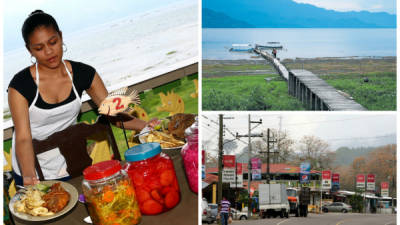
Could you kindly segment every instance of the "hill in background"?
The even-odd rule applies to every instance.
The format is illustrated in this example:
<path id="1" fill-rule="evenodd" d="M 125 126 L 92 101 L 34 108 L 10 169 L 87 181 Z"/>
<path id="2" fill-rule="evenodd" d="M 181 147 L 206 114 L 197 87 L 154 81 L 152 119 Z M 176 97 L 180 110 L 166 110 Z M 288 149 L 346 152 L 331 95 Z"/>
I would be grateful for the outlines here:
<path id="1" fill-rule="evenodd" d="M 344 147 L 340 147 L 342 148 L 337 149 L 335 153 L 335 160 L 333 164 L 335 166 L 349 165 L 352 163 L 354 159 L 361 156 L 365 156 L 372 151 L 378 147 L 358 147 L 354 148 Z"/>
<path id="2" fill-rule="evenodd" d="M 328 10 L 314 6 L 309 4 L 297 3 L 291 0 L 203 0 L 203 7 L 202 20 L 204 28 L 263 28 L 396 28 L 396 15 L 392 15 L 384 12 L 378 13 L 373 13 L 365 11 L 357 12 L 340 12 L 332 10 Z"/>

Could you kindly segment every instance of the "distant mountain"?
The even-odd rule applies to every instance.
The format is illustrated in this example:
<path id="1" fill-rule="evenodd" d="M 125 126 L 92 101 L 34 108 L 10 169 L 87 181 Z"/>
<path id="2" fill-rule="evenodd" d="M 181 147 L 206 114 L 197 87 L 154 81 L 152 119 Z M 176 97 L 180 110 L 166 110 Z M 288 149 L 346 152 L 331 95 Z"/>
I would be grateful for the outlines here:
<path id="1" fill-rule="evenodd" d="M 208 9 L 203 9 L 203 15 L 208 15 L 206 16 L 207 20 L 204 19 L 205 17 L 203 16 L 203 22 L 202 20 L 203 27 L 214 28 L 222 27 L 227 28 L 247 27 L 250 28 L 254 26 L 246 22 L 234 19 L 230 17 L 223 13 L 219 13 L 215 11 Z M 210 21 L 218 21 L 218 23 L 213 23 Z"/>
<path id="2" fill-rule="evenodd" d="M 224 28 L 228 27 L 243 28 L 251 27 L 262 28 L 396 28 L 396 15 L 392 15 L 387 13 L 373 13 L 365 11 L 357 12 L 340 12 L 332 10 L 328 10 L 314 6 L 309 4 L 297 3 L 291 0 L 203 0 L 203 8 L 202 19 L 204 28 Z"/>

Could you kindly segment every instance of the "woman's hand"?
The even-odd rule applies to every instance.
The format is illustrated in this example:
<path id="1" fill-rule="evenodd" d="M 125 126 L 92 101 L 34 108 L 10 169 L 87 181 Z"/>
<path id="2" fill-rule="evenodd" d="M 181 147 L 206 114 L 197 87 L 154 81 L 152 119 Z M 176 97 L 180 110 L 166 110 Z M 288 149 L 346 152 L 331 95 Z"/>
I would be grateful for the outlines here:
<path id="1" fill-rule="evenodd" d="M 24 186 L 31 185 L 35 185 L 41 182 L 36 178 L 38 177 L 23 177 L 23 184 Z"/>

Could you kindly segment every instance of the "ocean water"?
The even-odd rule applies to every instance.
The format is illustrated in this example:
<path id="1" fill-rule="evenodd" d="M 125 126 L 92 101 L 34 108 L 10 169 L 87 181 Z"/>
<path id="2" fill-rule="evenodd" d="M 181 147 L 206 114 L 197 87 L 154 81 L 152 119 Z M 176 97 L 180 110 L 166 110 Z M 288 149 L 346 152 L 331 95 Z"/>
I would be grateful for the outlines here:
<path id="1" fill-rule="evenodd" d="M 268 42 L 280 42 L 283 46 L 283 50 L 278 51 L 278 57 L 282 59 L 289 58 L 305 58 L 328 57 L 371 57 L 396 56 L 396 29 L 332 29 L 298 28 L 282 28 L 278 29 L 274 28 L 215 28 L 202 29 L 202 59 L 249 59 L 256 54 L 247 53 L 229 52 L 229 48 L 234 44 L 265 44 Z"/>

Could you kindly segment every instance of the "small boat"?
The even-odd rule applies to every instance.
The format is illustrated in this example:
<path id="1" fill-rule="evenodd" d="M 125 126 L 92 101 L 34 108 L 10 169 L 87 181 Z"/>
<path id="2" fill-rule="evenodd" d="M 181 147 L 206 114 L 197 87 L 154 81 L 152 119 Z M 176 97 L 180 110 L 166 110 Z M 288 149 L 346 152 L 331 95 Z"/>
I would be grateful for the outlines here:
<path id="1" fill-rule="evenodd" d="M 242 52 L 251 52 L 255 49 L 250 45 L 252 44 L 232 44 L 232 46 L 229 50 L 229 51 Z"/>
<path id="2" fill-rule="evenodd" d="M 281 42 L 267 42 L 267 44 L 265 45 L 260 45 L 256 44 L 256 48 L 263 49 L 279 49 L 279 50 L 283 49 L 283 46 L 279 43 Z"/>

